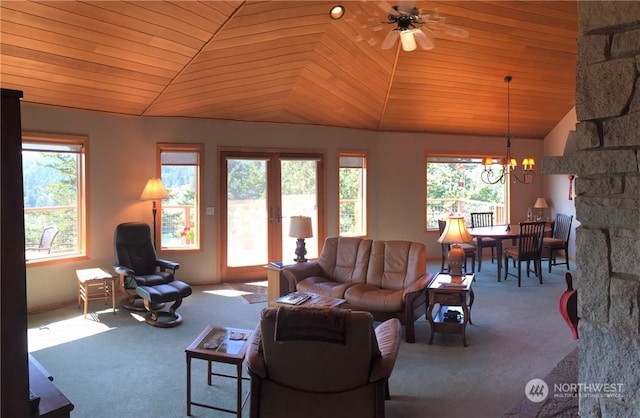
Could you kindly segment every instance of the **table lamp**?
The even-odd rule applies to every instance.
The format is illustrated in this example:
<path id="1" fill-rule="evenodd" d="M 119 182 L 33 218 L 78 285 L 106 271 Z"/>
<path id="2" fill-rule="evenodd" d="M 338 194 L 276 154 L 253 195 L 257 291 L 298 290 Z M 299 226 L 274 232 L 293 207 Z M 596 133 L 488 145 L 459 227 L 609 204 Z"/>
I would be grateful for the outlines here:
<path id="1" fill-rule="evenodd" d="M 147 182 L 140 196 L 140 200 L 152 200 L 153 202 L 152 210 L 153 218 L 153 236 L 154 248 L 156 248 L 156 216 L 157 212 L 156 201 L 162 199 L 168 198 L 169 195 L 160 178 L 150 178 Z"/>
<path id="2" fill-rule="evenodd" d="M 534 205 L 534 208 L 539 209 L 539 213 L 538 220 L 543 220 L 544 218 L 544 209 L 549 207 L 544 197 L 538 197 Z"/>
<path id="3" fill-rule="evenodd" d="M 297 257 L 293 260 L 298 263 L 302 263 L 308 261 L 305 257 L 306 253 L 307 253 L 304 239 L 312 237 L 312 223 L 310 217 L 302 216 L 292 216 L 290 220 L 289 237 L 297 238 L 295 253 Z"/>
<path id="4" fill-rule="evenodd" d="M 462 267 L 465 262 L 465 252 L 460 245 L 463 243 L 472 241 L 472 237 L 467 230 L 463 216 L 453 216 L 448 219 L 444 230 L 438 241 L 439 243 L 450 244 L 450 250 L 448 254 L 449 273 L 452 278 L 462 278 Z"/>

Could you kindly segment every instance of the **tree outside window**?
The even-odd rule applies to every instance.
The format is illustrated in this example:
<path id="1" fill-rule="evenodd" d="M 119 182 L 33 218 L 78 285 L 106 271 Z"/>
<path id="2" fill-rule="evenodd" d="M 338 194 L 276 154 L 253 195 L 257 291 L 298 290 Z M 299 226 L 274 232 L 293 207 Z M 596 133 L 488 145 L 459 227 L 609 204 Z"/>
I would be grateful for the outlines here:
<path id="1" fill-rule="evenodd" d="M 201 146 L 184 144 L 159 144 L 160 152 L 160 177 L 169 195 L 167 199 L 163 200 L 161 206 L 160 249 L 187 250 L 199 249 L 201 244 L 200 221 L 200 164 Z"/>
<path id="2" fill-rule="evenodd" d="M 25 234 L 25 256 L 28 263 L 33 263 L 62 258 L 73 258 L 86 255 L 86 213 L 87 201 L 85 193 L 85 155 L 87 148 L 87 139 L 82 137 L 23 133 L 23 167 Z"/>
<path id="3" fill-rule="evenodd" d="M 507 184 L 487 185 L 479 178 L 483 168 L 481 158 L 477 157 L 451 156 L 438 156 L 428 155 L 426 165 L 426 213 L 425 224 L 427 229 L 437 229 L 439 220 L 454 214 L 463 215 L 468 225 L 470 225 L 470 212 L 493 212 L 495 224 L 503 224 L 507 222 L 506 209 Z"/>
<path id="4" fill-rule="evenodd" d="M 366 204 L 367 188 L 367 155 L 362 152 L 346 152 L 339 152 L 339 171 L 338 175 L 339 185 L 339 227 L 340 235 L 347 236 L 367 236 L 367 208 Z"/>

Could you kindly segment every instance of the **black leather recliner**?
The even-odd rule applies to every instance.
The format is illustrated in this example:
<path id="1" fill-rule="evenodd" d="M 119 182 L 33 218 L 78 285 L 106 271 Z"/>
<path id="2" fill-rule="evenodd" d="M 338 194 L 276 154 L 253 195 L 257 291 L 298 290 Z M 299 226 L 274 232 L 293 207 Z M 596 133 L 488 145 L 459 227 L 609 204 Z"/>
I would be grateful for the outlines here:
<path id="1" fill-rule="evenodd" d="M 158 258 L 152 240 L 149 226 L 145 223 L 132 222 L 119 224 L 115 229 L 114 238 L 115 271 L 120 275 L 120 285 L 127 297 L 122 306 L 126 309 L 140 311 L 145 310 L 149 312 L 145 318 L 146 322 L 151 325 L 161 327 L 171 327 L 179 325 L 182 321 L 182 316 L 175 311 L 181 305 L 182 299 L 192 294 L 192 289 L 187 283 L 175 280 L 174 273 L 181 266 L 175 262 Z M 174 302 L 168 311 L 161 310 L 166 302 Z M 142 300 L 142 306 L 137 302 Z M 167 318 L 162 321 L 160 317 Z"/>

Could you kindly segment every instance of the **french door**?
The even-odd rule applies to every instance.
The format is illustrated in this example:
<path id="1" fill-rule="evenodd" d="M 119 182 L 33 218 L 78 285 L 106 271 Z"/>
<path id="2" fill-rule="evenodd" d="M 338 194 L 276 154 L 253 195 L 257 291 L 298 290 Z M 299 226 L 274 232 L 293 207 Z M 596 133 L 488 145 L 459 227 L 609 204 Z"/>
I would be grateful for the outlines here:
<path id="1" fill-rule="evenodd" d="M 324 213 L 322 205 L 324 169 L 324 154 L 320 152 L 257 151 L 220 149 L 219 154 L 220 179 L 218 243 L 219 253 L 218 274 L 222 281 L 244 281 L 266 278 L 265 265 L 272 261 L 282 261 L 286 264 L 292 263 L 295 256 L 296 238 L 288 237 L 290 216 L 308 216 L 312 219 L 313 237 L 305 240 L 308 258 L 318 258 L 318 242 L 324 241 Z"/>

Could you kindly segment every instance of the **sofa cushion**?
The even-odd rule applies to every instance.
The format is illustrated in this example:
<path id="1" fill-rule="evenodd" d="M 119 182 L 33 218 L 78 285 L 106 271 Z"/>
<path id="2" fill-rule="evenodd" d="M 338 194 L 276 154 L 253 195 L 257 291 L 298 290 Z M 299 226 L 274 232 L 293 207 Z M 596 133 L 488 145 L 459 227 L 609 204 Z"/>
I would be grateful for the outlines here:
<path id="1" fill-rule="evenodd" d="M 335 282 L 346 283 L 365 283 L 370 254 L 371 250 L 372 240 L 353 237 L 330 237 L 326 239 L 321 255 L 317 262 L 321 267 L 325 275 Z"/>
<path id="2" fill-rule="evenodd" d="M 308 292 L 336 298 L 343 298 L 346 289 L 354 285 L 353 283 L 348 283 L 336 282 L 326 278 L 317 276 L 311 276 L 299 281 L 296 285 L 296 291 Z"/>
<path id="3" fill-rule="evenodd" d="M 402 311 L 404 307 L 403 295 L 404 293 L 402 289 L 398 290 L 383 289 L 373 285 L 367 284 L 357 284 L 345 290 L 344 298 L 349 305 L 354 305 L 370 311 L 391 312 Z"/>
<path id="4" fill-rule="evenodd" d="M 372 244 L 370 259 L 366 279 L 366 283 L 383 289 L 392 290 L 399 290 L 406 289 L 420 278 L 426 274 L 426 254 L 424 244 L 415 242 L 405 241 L 391 241 L 375 240 Z"/>

